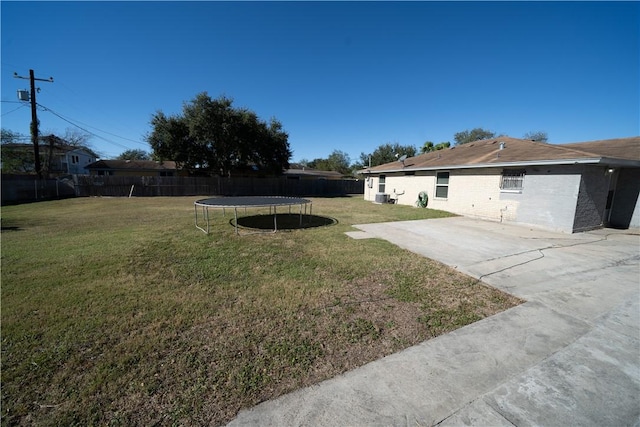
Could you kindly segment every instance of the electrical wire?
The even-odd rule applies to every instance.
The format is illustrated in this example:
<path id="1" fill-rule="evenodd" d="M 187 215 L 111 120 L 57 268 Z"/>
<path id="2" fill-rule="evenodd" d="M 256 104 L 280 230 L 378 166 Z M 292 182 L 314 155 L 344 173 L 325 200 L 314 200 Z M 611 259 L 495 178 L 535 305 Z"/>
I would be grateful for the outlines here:
<path id="1" fill-rule="evenodd" d="M 117 146 L 126 150 L 130 150 L 132 148 L 106 138 L 91 131 L 79 125 L 70 119 L 67 118 L 47 107 L 38 103 L 37 105 L 44 110 L 49 112 L 64 121 L 93 136 L 109 143 Z M 138 143 L 146 146 L 148 145 L 139 141 L 129 140 L 131 139 L 121 137 L 117 135 L 107 132 L 99 130 L 101 132 L 107 133 L 116 137 Z M 92 127 L 88 125 L 84 126 Z"/>
<path id="2" fill-rule="evenodd" d="M 26 105 L 27 104 L 23 104 L 16 108 L 0 115 L 0 117 L 3 117 L 20 109 L 25 107 Z"/>
<path id="3" fill-rule="evenodd" d="M 103 133 L 116 137 L 120 139 L 135 143 L 140 145 L 148 149 L 148 144 L 139 140 L 135 140 L 104 130 L 88 124 L 76 119 L 72 119 L 76 122 L 82 125 Z M 75 94 L 76 93 L 61 82 L 58 83 L 62 84 L 70 92 Z M 63 116 L 59 113 L 56 113 L 60 116 Z M 52 111 L 51 109 L 48 110 Z"/>

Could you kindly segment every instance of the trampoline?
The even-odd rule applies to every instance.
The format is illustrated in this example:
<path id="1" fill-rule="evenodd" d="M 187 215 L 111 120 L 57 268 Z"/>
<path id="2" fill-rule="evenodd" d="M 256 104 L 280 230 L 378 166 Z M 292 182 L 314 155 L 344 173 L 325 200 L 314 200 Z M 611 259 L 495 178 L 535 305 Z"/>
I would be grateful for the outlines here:
<path id="1" fill-rule="evenodd" d="M 291 214 L 291 207 L 299 206 L 300 224 L 302 227 L 303 215 L 307 213 L 307 205 L 309 208 L 309 214 L 311 214 L 312 202 L 308 199 L 292 197 L 262 196 L 245 196 L 241 197 L 217 197 L 198 200 L 194 202 L 195 224 L 196 228 L 207 234 L 210 232 L 210 220 L 209 209 L 222 209 L 224 217 L 226 209 L 233 209 L 235 222 L 235 234 L 239 235 L 238 224 L 238 208 L 244 208 L 246 213 L 246 208 L 269 208 L 269 213 L 274 215 L 273 233 L 277 232 L 277 207 L 288 207 Z M 202 215 L 199 222 L 198 210 L 202 210 Z"/>

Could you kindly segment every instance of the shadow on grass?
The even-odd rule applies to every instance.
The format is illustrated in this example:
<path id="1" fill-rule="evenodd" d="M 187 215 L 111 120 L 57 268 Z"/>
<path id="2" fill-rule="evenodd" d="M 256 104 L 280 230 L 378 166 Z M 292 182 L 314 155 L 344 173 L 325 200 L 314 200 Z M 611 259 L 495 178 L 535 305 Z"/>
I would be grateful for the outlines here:
<path id="1" fill-rule="evenodd" d="M 315 228 L 333 225 L 338 223 L 337 219 L 328 217 L 315 215 L 302 215 L 301 221 L 301 214 L 276 214 L 277 230 L 291 230 Z M 261 230 L 274 230 L 274 214 L 266 214 L 264 215 L 257 215 L 238 218 L 238 227 Z M 235 221 L 231 219 L 230 224 L 235 226 Z"/>

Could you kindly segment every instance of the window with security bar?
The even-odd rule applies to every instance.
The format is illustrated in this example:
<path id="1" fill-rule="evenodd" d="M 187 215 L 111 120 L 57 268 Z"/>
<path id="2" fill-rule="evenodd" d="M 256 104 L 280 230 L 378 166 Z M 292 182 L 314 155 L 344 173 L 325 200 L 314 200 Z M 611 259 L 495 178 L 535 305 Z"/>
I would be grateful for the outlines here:
<path id="1" fill-rule="evenodd" d="M 504 191 L 522 191 L 524 182 L 525 174 L 525 170 L 521 169 L 516 170 L 503 170 L 502 176 L 501 178 L 500 189 Z"/>

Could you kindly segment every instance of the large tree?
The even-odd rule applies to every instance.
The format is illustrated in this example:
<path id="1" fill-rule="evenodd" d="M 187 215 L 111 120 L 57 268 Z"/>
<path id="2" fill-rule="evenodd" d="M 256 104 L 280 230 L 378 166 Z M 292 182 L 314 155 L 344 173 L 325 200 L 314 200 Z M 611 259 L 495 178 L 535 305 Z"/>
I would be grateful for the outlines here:
<path id="1" fill-rule="evenodd" d="M 30 173 L 35 171 L 33 148 L 26 144 L 19 144 L 22 142 L 28 142 L 28 137 L 8 129 L 2 128 L 0 132 L 0 141 L 3 146 L 0 150 L 0 160 L 1 168 L 3 173 Z M 41 162 L 43 157 L 41 154 Z"/>
<path id="2" fill-rule="evenodd" d="M 204 91 L 184 105 L 182 114 L 169 116 L 160 111 L 153 115 L 151 121 L 152 131 L 147 135 L 147 139 L 154 151 L 154 157 L 165 160 L 175 160 L 178 165 L 192 171 L 200 171 L 223 176 L 231 175 L 232 171 L 255 166 L 260 170 L 270 173 L 279 174 L 288 167 L 291 154 L 287 135 L 279 121 L 273 118 L 268 123 L 259 119 L 255 113 L 247 109 L 233 107 L 231 99 L 224 97 L 212 99 Z"/>
<path id="3" fill-rule="evenodd" d="M 121 153 L 117 158 L 117 160 L 150 160 L 151 158 L 149 154 L 145 150 L 139 149 L 130 149 Z"/>
<path id="4" fill-rule="evenodd" d="M 327 159 L 321 158 L 317 158 L 310 162 L 306 162 L 308 166 L 314 169 L 326 171 L 337 171 L 344 175 L 349 175 L 351 172 L 350 158 L 347 153 L 339 150 L 334 150 Z"/>
<path id="5" fill-rule="evenodd" d="M 4 128 L 0 128 L 0 143 L 4 144 L 8 144 L 22 142 L 27 142 L 28 140 L 26 136 L 14 131 Z"/>
<path id="6" fill-rule="evenodd" d="M 355 166 L 360 169 L 370 166 L 375 166 L 395 161 L 400 157 L 404 155 L 408 157 L 412 157 L 416 155 L 416 148 L 410 145 L 404 146 L 397 143 L 388 143 L 378 146 L 371 154 L 361 153 L 359 162 Z"/>
<path id="7" fill-rule="evenodd" d="M 451 146 L 450 142 L 447 141 L 436 144 L 435 144 L 431 141 L 426 141 L 423 145 L 420 152 L 424 153 L 442 150 Z"/>
<path id="8" fill-rule="evenodd" d="M 544 142 L 544 143 L 548 142 L 548 136 L 547 132 L 543 131 L 531 131 L 524 134 L 523 139 L 527 139 L 538 142 Z"/>
<path id="9" fill-rule="evenodd" d="M 92 135 L 86 132 L 76 128 L 67 128 L 62 138 L 66 144 L 72 146 L 77 147 L 81 147 L 91 149 L 90 138 L 91 140 Z"/>
<path id="10" fill-rule="evenodd" d="M 480 140 L 493 138 L 496 136 L 495 132 L 490 131 L 482 128 L 475 128 L 471 130 L 466 130 L 456 133 L 454 136 L 457 145 L 464 144 Z"/>

